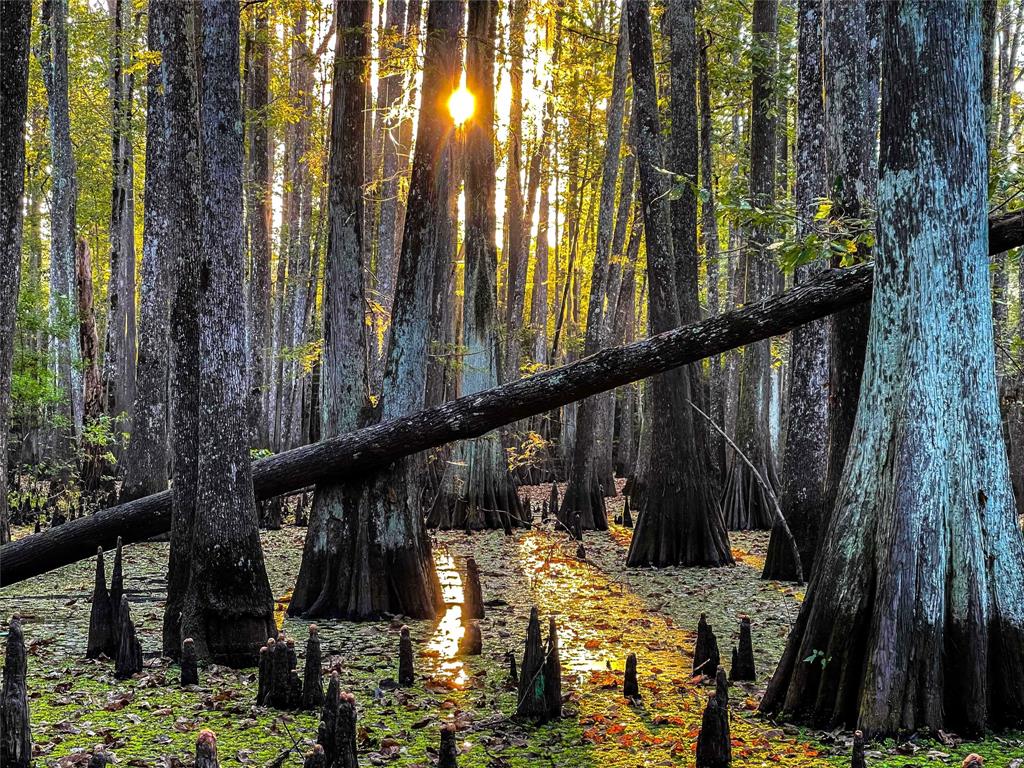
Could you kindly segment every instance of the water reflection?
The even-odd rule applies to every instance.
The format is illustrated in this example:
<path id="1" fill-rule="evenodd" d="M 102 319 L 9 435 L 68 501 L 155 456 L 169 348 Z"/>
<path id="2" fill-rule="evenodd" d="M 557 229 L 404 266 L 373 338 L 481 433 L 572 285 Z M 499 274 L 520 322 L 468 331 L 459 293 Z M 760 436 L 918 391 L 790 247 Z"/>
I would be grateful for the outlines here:
<path id="1" fill-rule="evenodd" d="M 462 687 L 467 683 L 469 678 L 463 662 L 459 657 L 459 644 L 465 632 L 462 622 L 462 604 L 464 600 L 462 577 L 456 567 L 454 559 L 449 553 L 435 550 L 435 565 L 442 589 L 443 598 L 446 605 L 445 612 L 426 644 L 425 656 L 432 657 L 436 660 L 435 677 L 448 682 L 454 687 Z"/>

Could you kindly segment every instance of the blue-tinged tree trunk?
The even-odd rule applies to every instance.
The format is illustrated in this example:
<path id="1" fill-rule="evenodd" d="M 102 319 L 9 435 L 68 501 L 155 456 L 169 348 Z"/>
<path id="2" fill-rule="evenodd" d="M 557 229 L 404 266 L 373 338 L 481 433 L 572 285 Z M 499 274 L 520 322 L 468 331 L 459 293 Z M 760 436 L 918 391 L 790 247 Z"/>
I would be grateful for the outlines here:
<path id="1" fill-rule="evenodd" d="M 780 506 L 785 520 L 797 543 L 804 578 L 810 574 L 817 548 L 819 524 L 826 512 L 824 489 L 828 456 L 829 319 L 825 318 L 794 329 L 791 338 L 791 357 L 789 371 L 789 405 L 787 435 L 783 463 Z M 821 41 L 822 29 L 821 0 L 801 0 L 798 4 L 798 55 L 797 134 L 795 188 L 798 236 L 807 235 L 818 206 L 817 200 L 825 195 L 825 170 L 823 160 L 824 128 L 824 105 L 822 95 Z M 791 580 L 798 578 L 790 541 L 779 523 L 773 527 L 764 569 L 764 578 Z M 796 284 L 805 282 L 828 265 L 822 260 L 796 268 Z"/>
<path id="2" fill-rule="evenodd" d="M 324 347 L 321 408 L 321 432 L 326 439 L 359 428 L 367 412 L 368 398 L 362 238 L 364 115 L 372 5 L 366 0 L 340 3 L 337 22 L 338 40 L 335 50 L 329 178 L 329 231 L 324 293 Z M 301 566 L 289 608 L 290 615 L 344 616 L 360 588 L 357 565 L 364 554 L 367 532 L 359 528 L 365 524 L 358 514 L 358 503 L 362 488 L 359 483 L 344 484 L 322 483 L 316 486 Z"/>
<path id="3" fill-rule="evenodd" d="M 234 667 L 255 664 L 260 646 L 275 632 L 273 601 L 260 542 L 249 454 L 248 407 L 249 402 L 243 293 L 244 243 L 242 174 L 243 156 L 239 53 L 239 0 L 203 0 L 201 33 L 200 126 L 202 143 L 201 176 L 203 197 L 199 273 L 199 388 L 198 460 L 191 548 L 191 569 L 182 611 L 181 634 L 194 638 L 197 656 Z"/>
<path id="4" fill-rule="evenodd" d="M 981 79 L 979 3 L 902 2 L 885 4 L 881 142 L 875 285 L 860 403 L 835 508 L 801 612 L 761 708 L 822 725 L 845 724 L 876 734 L 943 728 L 965 734 L 1024 723 L 1024 542 L 1017 526 L 998 409 L 988 283 L 986 217 L 986 151 Z"/>

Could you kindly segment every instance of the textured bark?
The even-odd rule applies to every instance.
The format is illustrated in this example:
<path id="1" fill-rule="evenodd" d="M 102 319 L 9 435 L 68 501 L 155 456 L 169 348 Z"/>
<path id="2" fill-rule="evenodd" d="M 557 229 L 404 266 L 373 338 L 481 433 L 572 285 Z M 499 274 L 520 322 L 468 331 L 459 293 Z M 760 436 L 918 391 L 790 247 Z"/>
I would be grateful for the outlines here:
<path id="1" fill-rule="evenodd" d="M 59 434 L 51 460 L 58 464 L 71 459 L 71 439 L 80 433 L 83 419 L 83 397 L 78 330 L 75 279 L 76 208 L 77 200 L 77 175 L 71 139 L 68 93 L 68 73 L 67 0 L 46 0 L 41 7 L 39 59 L 48 98 L 51 175 L 50 216 L 50 270 L 49 313 L 51 325 L 56 329 L 50 345 L 55 355 L 58 386 L 65 396 L 60 408 L 67 419 L 69 434 Z"/>
<path id="2" fill-rule="evenodd" d="M 2 689 L 0 693 L 0 764 L 14 768 L 28 768 L 32 763 L 32 743 L 30 725 L 30 712 L 26 685 L 27 667 L 27 657 L 22 628 L 20 619 L 16 616 L 10 620 L 6 643 Z"/>
<path id="3" fill-rule="evenodd" d="M 130 614 L 129 602 L 127 595 L 121 595 L 117 613 L 118 629 L 118 647 L 115 659 L 115 678 L 121 680 L 128 679 L 142 671 L 143 664 L 141 644 L 137 637 L 135 626 Z"/>
<path id="4" fill-rule="evenodd" d="M 727 702 L 720 700 L 717 694 L 711 694 L 702 717 L 701 729 L 698 733 L 695 758 L 697 768 L 728 768 L 731 764 L 731 743 Z"/>
<path id="5" fill-rule="evenodd" d="M 771 528 L 775 516 L 772 495 L 778 486 L 769 427 L 771 358 L 770 345 L 766 342 L 746 346 L 739 365 L 738 396 L 736 414 L 735 441 L 750 464 L 734 456 L 728 469 L 723 496 L 723 511 L 729 529 Z M 771 208 L 775 196 L 776 122 L 773 100 L 773 81 L 777 68 L 777 22 L 778 0 L 756 0 L 753 4 L 752 107 L 750 134 L 750 199 L 754 207 Z M 749 239 L 743 250 L 739 277 L 742 283 L 742 304 L 761 302 L 774 291 L 774 260 L 767 248 L 773 236 L 765 224 L 751 227 Z M 762 484 L 757 475 L 770 487 Z"/>
<path id="6" fill-rule="evenodd" d="M 239 10 L 237 1 L 203 0 L 202 19 L 200 123 L 202 139 L 201 177 L 204 195 L 199 294 L 199 446 L 191 543 L 191 566 L 182 611 L 182 633 L 194 639 L 198 657 L 233 666 L 252 666 L 264 640 L 274 632 L 273 602 L 260 543 L 251 477 L 247 413 L 249 389 L 246 375 L 242 276 L 244 272 L 242 200 L 242 119 L 239 92 Z"/>
<path id="7" fill-rule="evenodd" d="M 542 721 L 547 719 L 548 710 L 545 698 L 544 674 L 545 654 L 541 639 L 541 633 L 538 609 L 534 606 L 531 610 L 527 630 L 524 652 L 519 679 L 516 716 Z"/>
<path id="8" fill-rule="evenodd" d="M 113 658 L 116 652 L 116 648 L 113 642 L 114 632 L 112 611 L 109 592 L 106 585 L 103 549 L 98 547 L 94 587 L 92 595 L 86 657 L 92 659 L 104 654 L 109 658 Z"/>
<path id="9" fill-rule="evenodd" d="M 640 512 L 626 561 L 632 566 L 720 565 L 733 562 L 719 506 L 705 472 L 691 470 L 678 457 L 697 457 L 698 445 L 691 405 L 693 377 L 685 370 L 677 370 L 655 377 L 650 384 L 650 463 L 639 486 L 631 492 L 631 501 Z M 666 331 L 679 323 L 680 314 L 667 199 L 667 177 L 659 171 L 662 157 L 648 1 L 626 3 L 635 101 L 635 142 L 647 248 L 647 269 L 650 291 L 648 306 L 649 329 L 653 334 Z"/>
<path id="10" fill-rule="evenodd" d="M 198 661 L 194 642 L 192 638 L 186 638 L 182 644 L 180 663 L 180 686 L 199 685 Z"/>
<path id="11" fill-rule="evenodd" d="M 629 42 L 624 3 L 621 8 L 611 96 L 606 114 L 607 126 L 601 182 L 596 245 L 591 274 L 591 284 L 584 341 L 584 355 L 592 354 L 601 348 L 606 298 L 608 293 L 608 276 L 615 222 L 615 197 L 622 144 L 626 85 L 629 68 Z M 562 514 L 579 514 L 584 529 L 608 529 L 604 496 L 614 494 L 614 480 L 611 467 L 606 461 L 605 441 L 612 437 L 607 430 L 600 429 L 601 413 L 611 395 L 605 393 L 578 403 L 575 438 Z"/>
<path id="12" fill-rule="evenodd" d="M 980 98 L 980 21 L 978 4 L 904 2 L 885 4 L 881 141 L 875 285 L 860 405 L 834 511 L 805 601 L 761 707 L 806 722 L 859 726 L 868 736 L 940 727 L 967 735 L 1024 723 L 1024 544 L 1016 522 L 997 402 L 984 220 L 986 206 L 984 110 Z"/>
<path id="13" fill-rule="evenodd" d="M 166 489 L 168 485 L 168 382 L 170 340 L 169 267 L 161 258 L 166 252 L 166 246 L 162 241 L 167 236 L 169 212 L 166 206 L 168 176 L 181 170 L 169 166 L 167 146 L 169 139 L 165 95 L 164 68 L 158 63 L 150 66 L 147 78 L 146 145 L 142 271 L 136 396 L 133 408 L 131 438 L 123 461 L 125 468 L 120 498 L 125 501 L 143 497 Z M 153 3 L 148 21 L 148 48 L 154 52 L 165 49 L 164 6 L 160 1 Z"/>
<path id="14" fill-rule="evenodd" d="M 247 196 L 247 212 L 249 255 L 248 303 L 250 320 L 249 365 L 251 373 L 253 440 L 258 446 L 269 447 L 270 433 L 269 387 L 272 370 L 271 260 L 273 184 L 273 147 L 269 129 L 270 45 L 271 33 L 265 4 L 256 4 L 253 8 L 253 27 L 245 92 L 247 104 L 247 126 L 249 173 Z"/>
<path id="15" fill-rule="evenodd" d="M 827 472 L 828 453 L 829 319 L 822 319 L 797 328 L 792 332 L 788 393 L 788 413 L 780 505 L 784 518 L 797 541 L 804 576 L 810 575 L 818 545 L 819 524 L 827 515 L 824 496 L 824 483 Z M 822 92 L 821 39 L 822 29 L 821 0 L 802 0 L 798 5 L 797 144 L 795 162 L 795 190 L 798 236 L 807 235 L 820 198 L 826 195 L 823 155 L 824 129 L 824 105 Z M 792 548 L 777 523 L 773 527 L 763 574 L 765 578 L 791 580 L 797 577 L 796 564 L 791 556 Z M 797 267 L 795 282 L 799 285 L 811 279 L 827 266 L 821 261 Z"/>
<path id="16" fill-rule="evenodd" d="M 329 230 L 324 292 L 324 366 L 320 418 L 322 435 L 328 439 L 359 427 L 368 407 L 368 396 L 362 253 L 362 208 L 365 87 L 371 18 L 370 2 L 349 2 L 339 5 L 333 81 L 331 146 L 329 164 Z M 357 503 L 363 487 L 322 482 L 315 489 L 302 562 L 289 609 L 290 615 L 342 616 L 360 592 L 359 572 L 353 565 L 359 561 L 359 550 L 368 535 L 357 515 Z"/>
<path id="17" fill-rule="evenodd" d="M 158 243 L 160 261 L 173 271 L 171 302 L 170 423 L 171 454 L 174 470 L 174 482 L 170 491 L 162 494 L 168 501 L 171 534 L 162 636 L 163 654 L 175 657 L 181 648 L 180 617 L 190 574 L 192 530 L 196 507 L 199 413 L 199 300 L 200 271 L 196 255 L 200 247 L 200 183 L 197 75 L 195 50 L 190 35 L 196 23 L 197 6 L 164 0 L 154 0 L 149 11 L 165 13 L 165 46 L 161 52 L 161 72 L 169 137 L 166 145 L 168 167 L 181 170 L 169 175 L 166 188 L 168 220 L 166 237 Z M 153 6 L 167 2 L 162 10 Z"/>
<path id="18" fill-rule="evenodd" d="M 32 6 L 30 0 L 14 0 L 0 5 L 0 59 L 3 63 L 0 73 L 0 546 L 10 541 L 8 498 L 8 470 L 7 449 L 11 403 L 11 384 L 17 302 L 20 287 L 23 220 L 23 195 L 25 171 L 25 124 L 27 109 L 29 49 Z"/>

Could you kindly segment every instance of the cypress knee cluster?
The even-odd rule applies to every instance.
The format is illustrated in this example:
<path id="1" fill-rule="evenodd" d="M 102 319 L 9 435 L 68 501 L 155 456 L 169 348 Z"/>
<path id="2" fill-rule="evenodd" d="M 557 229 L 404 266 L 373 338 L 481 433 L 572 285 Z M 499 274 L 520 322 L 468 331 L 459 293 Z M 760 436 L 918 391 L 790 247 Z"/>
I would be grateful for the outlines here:
<path id="1" fill-rule="evenodd" d="M 322 707 L 324 700 L 324 695 L 322 685 L 322 659 L 321 644 L 318 633 L 318 628 L 316 624 L 311 624 L 309 628 L 309 637 L 307 641 L 302 691 L 302 708 L 307 710 Z"/>
<path id="2" fill-rule="evenodd" d="M 5 653 L 3 682 L 0 691 L 0 765 L 12 768 L 28 768 L 31 762 L 32 746 L 26 678 L 27 670 L 27 657 L 20 617 L 14 616 L 10 621 Z"/>
<path id="3" fill-rule="evenodd" d="M 752 681 L 756 679 L 756 675 L 752 645 L 751 626 L 751 619 L 744 615 L 741 619 L 738 646 L 733 646 L 732 657 L 732 665 L 730 671 L 730 680 L 737 681 Z"/>
<path id="4" fill-rule="evenodd" d="M 293 645 L 289 646 L 288 641 L 282 632 L 275 641 L 268 639 L 268 666 L 269 674 L 266 693 L 268 702 L 271 707 L 281 710 L 294 710 L 300 707 L 302 699 L 302 684 L 296 671 L 297 663 Z"/>
<path id="5" fill-rule="evenodd" d="M 137 637 L 135 627 L 131 618 L 129 604 L 127 596 L 122 594 L 119 613 L 119 644 L 115 664 L 115 678 L 120 679 L 127 679 L 142 671 L 143 665 L 141 644 Z"/>
<path id="6" fill-rule="evenodd" d="M 637 658 L 635 653 L 630 653 L 627 657 L 625 667 L 625 671 L 623 687 L 623 694 L 626 699 L 634 699 L 641 698 L 639 690 L 637 674 Z"/>
<path id="7" fill-rule="evenodd" d="M 106 585 L 104 553 L 102 547 L 97 547 L 97 555 L 94 588 L 90 616 L 89 632 L 87 644 L 87 658 L 94 659 L 104 655 L 112 659 L 116 654 L 116 647 L 114 643 L 113 614 L 109 592 Z"/>
<path id="8" fill-rule="evenodd" d="M 464 626 L 464 633 L 459 645 L 460 654 L 469 656 L 482 654 L 482 636 L 480 626 L 478 620 L 473 619 L 467 622 Z"/>
<path id="9" fill-rule="evenodd" d="M 180 681 L 182 686 L 193 685 L 199 685 L 199 679 L 197 655 L 193 638 L 186 638 L 182 644 L 180 664 L 181 668 L 181 674 Z"/>
<path id="10" fill-rule="evenodd" d="M 200 732 L 197 739 L 195 757 L 194 768 L 219 768 L 219 763 L 217 751 L 217 743 L 215 734 L 211 730 L 205 729 Z"/>
<path id="11" fill-rule="evenodd" d="M 437 768 L 457 768 L 457 757 L 456 730 L 454 725 L 450 724 L 445 724 L 440 731 L 440 743 L 438 757 Z"/>
<path id="12" fill-rule="evenodd" d="M 479 569 L 473 557 L 467 557 L 466 562 L 466 577 L 464 583 L 464 598 L 462 616 L 464 620 L 477 619 L 482 619 L 485 615 Z"/>
<path id="13" fill-rule="evenodd" d="M 399 648 L 399 660 L 398 681 L 400 686 L 407 687 L 414 685 L 415 676 L 413 661 L 413 648 L 409 627 L 404 625 L 401 629 Z"/>
<path id="14" fill-rule="evenodd" d="M 698 625 L 693 658 L 693 674 L 711 676 L 717 669 L 720 663 L 720 653 L 716 637 L 711 627 L 707 621 L 705 613 L 701 613 Z"/>
<path id="15" fill-rule="evenodd" d="M 865 746 L 864 733 L 860 730 L 856 730 L 854 733 L 851 758 L 851 768 L 866 768 Z M 965 760 L 963 768 L 969 768 Z M 976 765 L 970 768 L 978 768 Z"/>
<path id="16" fill-rule="evenodd" d="M 324 765 L 328 768 L 358 768 L 356 744 L 356 713 L 354 697 L 349 693 L 342 693 L 337 673 L 332 673 L 325 698 L 317 736 L 318 745 L 322 747 L 324 754 Z"/>
<path id="17" fill-rule="evenodd" d="M 731 745 L 728 715 L 728 709 L 725 703 L 719 700 L 717 694 L 711 694 L 703 714 L 701 728 L 698 735 L 696 751 L 696 768 L 729 768 L 731 761 Z"/>

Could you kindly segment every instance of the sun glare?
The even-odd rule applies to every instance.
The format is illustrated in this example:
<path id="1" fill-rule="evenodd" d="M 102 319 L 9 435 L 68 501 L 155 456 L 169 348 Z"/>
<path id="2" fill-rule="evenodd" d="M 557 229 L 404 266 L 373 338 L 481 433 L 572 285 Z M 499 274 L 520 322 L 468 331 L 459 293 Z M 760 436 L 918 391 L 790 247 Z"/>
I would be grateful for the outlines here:
<path id="1" fill-rule="evenodd" d="M 448 101 L 448 108 L 451 116 L 456 126 L 460 126 L 466 122 L 473 114 L 475 106 L 475 97 L 463 84 L 452 93 Z"/>

